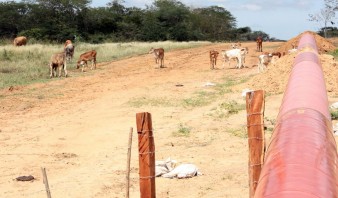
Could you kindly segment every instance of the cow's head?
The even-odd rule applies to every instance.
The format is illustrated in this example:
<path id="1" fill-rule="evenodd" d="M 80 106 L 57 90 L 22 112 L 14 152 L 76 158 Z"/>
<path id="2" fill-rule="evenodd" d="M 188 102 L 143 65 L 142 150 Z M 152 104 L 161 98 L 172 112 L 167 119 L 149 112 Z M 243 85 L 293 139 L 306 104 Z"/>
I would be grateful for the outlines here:
<path id="1" fill-rule="evenodd" d="M 79 69 L 80 66 L 83 66 L 84 62 L 85 61 L 78 61 L 77 63 L 77 67 L 75 68 Z"/>

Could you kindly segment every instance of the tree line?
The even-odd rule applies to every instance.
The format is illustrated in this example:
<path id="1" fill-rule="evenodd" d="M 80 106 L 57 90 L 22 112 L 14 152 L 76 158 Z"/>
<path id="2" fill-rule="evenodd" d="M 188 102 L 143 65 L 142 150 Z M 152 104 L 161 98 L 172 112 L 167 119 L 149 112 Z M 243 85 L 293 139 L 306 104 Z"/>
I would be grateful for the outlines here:
<path id="1" fill-rule="evenodd" d="M 56 42 L 62 42 L 67 39 L 72 39 L 76 38 L 82 41 L 94 43 L 98 43 L 110 41 L 163 41 L 167 40 L 180 41 L 195 41 L 199 40 L 210 41 L 243 41 L 254 40 L 259 35 L 266 40 L 275 38 L 269 38 L 269 35 L 261 31 L 252 31 L 250 27 L 241 27 L 237 28 L 236 19 L 229 11 L 222 7 L 214 6 L 199 8 L 191 8 L 176 0 L 154 0 L 152 4 L 143 9 L 136 7 L 125 7 L 122 0 L 112 0 L 103 7 L 90 7 L 91 0 L 24 0 L 20 1 L 12 1 L 0 2 L 0 38 L 9 39 L 22 35 L 26 36 L 30 39 L 34 39 L 39 41 Z"/>

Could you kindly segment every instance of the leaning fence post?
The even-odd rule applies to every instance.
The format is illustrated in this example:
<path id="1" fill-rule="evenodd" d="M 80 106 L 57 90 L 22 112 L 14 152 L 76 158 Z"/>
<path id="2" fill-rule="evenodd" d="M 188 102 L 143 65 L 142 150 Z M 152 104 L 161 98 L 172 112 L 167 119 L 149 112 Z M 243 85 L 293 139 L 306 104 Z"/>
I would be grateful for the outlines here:
<path id="1" fill-rule="evenodd" d="M 257 90 L 256 91 L 248 92 L 246 95 L 247 124 L 248 135 L 249 153 L 249 161 L 248 165 L 249 175 L 249 196 L 250 198 L 254 197 L 254 195 L 258 182 L 261 171 L 263 165 L 265 148 L 264 127 L 264 104 L 265 106 L 264 97 L 264 90 Z"/>
<path id="2" fill-rule="evenodd" d="M 46 170 L 45 168 L 41 167 L 42 172 L 43 176 L 43 182 L 45 185 L 46 192 L 47 194 L 47 198 L 51 198 L 51 194 L 50 191 L 47 177 Z"/>
<path id="3" fill-rule="evenodd" d="M 139 164 L 140 186 L 140 198 L 156 198 L 155 179 L 155 150 L 152 126 L 151 114 L 147 112 L 137 113 L 136 118 L 138 138 L 139 158 Z"/>
<path id="4" fill-rule="evenodd" d="M 130 177 L 130 167 L 131 153 L 132 139 L 133 129 L 131 126 L 129 136 L 128 149 L 127 160 L 126 177 L 126 198 L 129 198 L 129 193 Z"/>

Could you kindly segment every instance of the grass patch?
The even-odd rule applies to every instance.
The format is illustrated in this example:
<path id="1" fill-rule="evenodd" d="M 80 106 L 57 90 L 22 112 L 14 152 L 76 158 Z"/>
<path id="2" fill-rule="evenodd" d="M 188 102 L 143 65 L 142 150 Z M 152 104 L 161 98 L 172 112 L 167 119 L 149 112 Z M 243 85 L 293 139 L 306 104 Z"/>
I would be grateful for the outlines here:
<path id="1" fill-rule="evenodd" d="M 198 107 L 205 106 L 209 104 L 219 97 L 222 96 L 227 93 L 231 93 L 232 92 L 231 88 L 236 85 L 241 84 L 249 80 L 250 77 L 246 78 L 238 79 L 233 79 L 227 78 L 221 83 L 217 83 L 215 87 L 213 87 L 214 91 L 201 91 L 196 93 L 190 98 L 184 99 L 182 103 L 184 107 L 188 108 L 191 107 Z"/>
<path id="2" fill-rule="evenodd" d="M 215 89 L 219 95 L 223 95 L 227 93 L 232 93 L 232 89 L 231 89 L 233 86 L 247 82 L 251 77 L 250 75 L 249 77 L 238 79 L 234 79 L 228 78 L 224 79 L 224 82 L 222 83 L 218 83 L 215 87 Z"/>
<path id="3" fill-rule="evenodd" d="M 338 49 L 335 50 L 329 53 L 330 54 L 336 58 L 338 58 Z"/>
<path id="4" fill-rule="evenodd" d="M 7 87 L 19 85 L 25 85 L 37 82 L 42 82 L 49 81 L 49 69 L 48 65 L 51 55 L 63 51 L 63 44 L 48 44 L 28 43 L 28 45 L 20 47 L 16 47 L 11 44 L 0 46 L 0 89 Z M 210 44 L 210 42 L 176 42 L 166 41 L 164 42 L 141 42 L 119 43 L 90 44 L 86 43 L 74 43 L 75 47 L 74 58 L 72 62 L 67 64 L 67 69 L 72 77 L 72 71 L 76 70 L 76 61 L 80 54 L 90 50 L 97 50 L 97 62 L 110 62 L 110 61 L 143 54 L 147 54 L 151 47 L 163 47 L 167 52 L 174 49 L 191 48 Z"/>
<path id="5" fill-rule="evenodd" d="M 191 128 L 182 124 L 181 122 L 179 125 L 179 126 L 178 130 L 173 133 L 175 137 L 176 136 L 189 136 L 191 132 Z"/>
<path id="6" fill-rule="evenodd" d="M 241 127 L 243 128 L 229 129 L 226 131 L 229 132 L 231 135 L 242 138 L 247 138 L 248 136 L 247 131 L 245 127 Z"/>
<path id="7" fill-rule="evenodd" d="M 244 110 L 246 107 L 246 105 L 244 104 L 240 104 L 235 101 L 231 101 L 229 102 L 228 102 L 220 104 L 220 108 L 223 109 L 227 110 L 229 115 L 237 114 L 240 110 Z"/>
<path id="8" fill-rule="evenodd" d="M 213 100 L 215 95 L 215 93 L 213 92 L 200 91 L 196 93 L 190 98 L 183 99 L 182 103 L 183 107 L 187 108 L 191 108 L 205 106 L 209 104 L 214 101 Z"/>
<path id="9" fill-rule="evenodd" d="M 214 87 L 209 90 L 201 90 L 194 93 L 190 97 L 186 98 L 180 100 L 176 98 L 170 99 L 172 98 L 158 98 L 142 97 L 134 98 L 128 101 L 128 104 L 133 107 L 151 106 L 155 106 L 160 107 L 160 106 L 167 107 L 178 107 L 180 106 L 189 109 L 206 106 L 210 104 L 219 98 L 224 96 L 225 93 L 231 92 L 231 87 L 245 82 L 250 78 L 236 79 L 230 79 L 226 78 L 224 83 L 219 83 Z M 238 111 L 245 109 L 245 104 L 239 104 L 235 101 L 231 101 L 226 103 L 222 103 L 216 110 L 217 117 L 226 117 L 232 114 L 238 113 Z"/>
<path id="10" fill-rule="evenodd" d="M 338 120 L 338 109 L 330 109 L 331 119 L 334 120 Z"/>
<path id="11" fill-rule="evenodd" d="M 246 106 L 245 104 L 240 104 L 233 100 L 232 101 L 226 102 L 224 102 L 218 105 L 216 108 L 212 109 L 212 113 L 210 115 L 217 118 L 226 118 L 230 116 L 238 113 L 239 111 L 244 110 L 245 110 Z"/>

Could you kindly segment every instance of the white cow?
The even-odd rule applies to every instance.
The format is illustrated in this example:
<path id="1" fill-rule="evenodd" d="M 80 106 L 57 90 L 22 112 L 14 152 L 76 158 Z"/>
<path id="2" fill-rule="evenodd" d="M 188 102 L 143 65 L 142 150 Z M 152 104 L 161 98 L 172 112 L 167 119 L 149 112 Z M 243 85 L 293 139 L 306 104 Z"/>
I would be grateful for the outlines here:
<path id="1" fill-rule="evenodd" d="M 261 54 L 263 55 L 259 55 L 258 60 L 259 58 L 258 69 L 258 73 L 262 72 L 266 69 L 268 64 L 271 62 L 272 56 L 271 54 L 265 55 L 267 54 Z"/>
<path id="2" fill-rule="evenodd" d="M 239 68 L 244 67 L 243 63 L 245 62 L 245 55 L 248 54 L 248 49 L 247 47 L 245 48 L 236 49 L 228 50 L 222 50 L 221 55 L 222 53 L 223 60 L 224 58 L 223 68 L 225 68 L 225 62 L 229 61 L 229 68 L 230 66 L 230 60 L 232 59 L 236 59 L 237 63 L 236 68 L 241 69 Z"/>

